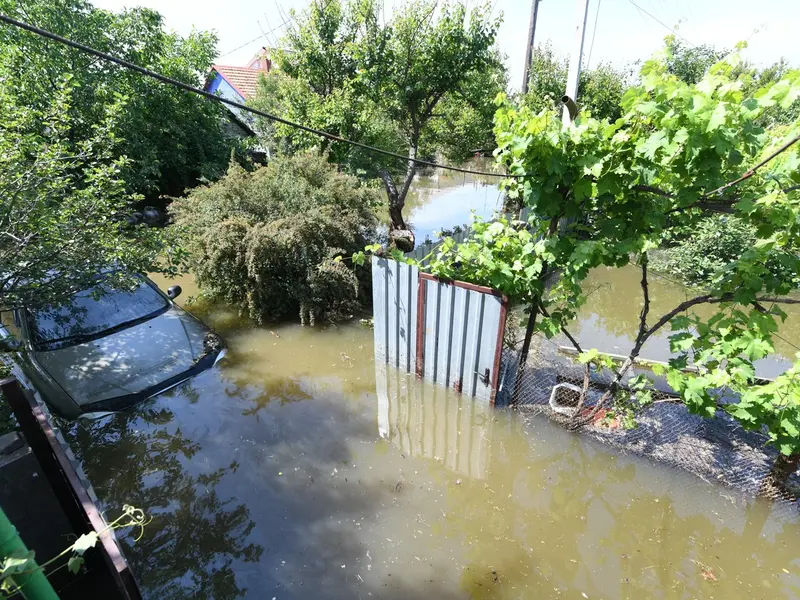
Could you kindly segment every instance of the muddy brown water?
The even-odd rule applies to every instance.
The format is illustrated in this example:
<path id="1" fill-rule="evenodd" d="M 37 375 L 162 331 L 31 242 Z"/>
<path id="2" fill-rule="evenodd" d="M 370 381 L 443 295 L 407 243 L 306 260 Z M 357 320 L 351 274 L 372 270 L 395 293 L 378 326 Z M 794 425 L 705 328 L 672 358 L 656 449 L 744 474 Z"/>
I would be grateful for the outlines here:
<path id="1" fill-rule="evenodd" d="M 551 598 L 716 598 L 779 599 L 800 597 L 800 535 L 795 507 L 742 498 L 686 473 L 624 455 L 541 420 L 524 420 L 514 411 L 496 410 L 373 363 L 372 331 L 358 324 L 316 330 L 297 326 L 257 328 L 241 321 L 232 311 L 194 306 L 194 310 L 224 334 L 231 353 L 218 367 L 129 411 L 93 421 L 80 420 L 65 431 L 109 518 L 116 516 L 126 502 L 142 508 L 154 519 L 142 532 L 123 533 L 123 545 L 147 598 L 255 598 L 259 599 L 408 598 L 474 599 Z M 601 324 L 610 336 L 624 334 L 630 324 L 605 315 Z M 634 300 L 616 293 L 607 300 L 615 312 Z M 183 300 L 195 293 L 185 279 Z M 606 303 L 600 291 L 593 300 Z"/>
<path id="2" fill-rule="evenodd" d="M 591 272 L 584 285 L 588 297 L 587 302 L 580 310 L 577 321 L 571 329 L 584 347 L 600 349 L 607 352 L 627 355 L 633 345 L 639 323 L 639 316 L 643 303 L 640 282 L 641 275 L 636 267 L 630 265 L 623 268 L 600 268 Z M 787 313 L 787 318 L 779 327 L 778 336 L 775 340 L 775 354 L 756 362 L 756 373 L 762 377 L 773 378 L 785 371 L 794 361 L 794 357 L 800 350 L 800 305 L 782 305 L 782 309 Z M 680 303 L 702 293 L 698 290 L 685 287 L 671 277 L 651 272 L 648 278 L 651 303 L 648 322 L 652 324 Z M 644 344 L 641 357 L 653 360 L 665 361 L 670 357 L 668 336 L 672 333 L 668 325 Z M 718 310 L 718 306 L 708 305 L 696 305 L 692 311 L 704 318 L 710 317 Z"/>

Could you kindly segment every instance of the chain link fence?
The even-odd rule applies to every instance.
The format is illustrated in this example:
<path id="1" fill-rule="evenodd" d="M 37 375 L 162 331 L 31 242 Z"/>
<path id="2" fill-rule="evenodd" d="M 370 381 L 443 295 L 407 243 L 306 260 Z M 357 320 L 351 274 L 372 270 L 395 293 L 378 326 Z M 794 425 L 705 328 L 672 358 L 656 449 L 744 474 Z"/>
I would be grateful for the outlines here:
<path id="1" fill-rule="evenodd" d="M 613 374 L 607 371 L 599 372 L 579 363 L 569 340 L 556 338 L 550 340 L 535 334 L 525 365 L 519 366 L 519 359 L 524 333 L 517 323 L 518 316 L 509 318 L 506 329 L 498 404 L 516 409 L 526 418 L 547 418 L 565 427 L 623 452 L 637 455 L 688 471 L 708 482 L 739 490 L 744 497 L 759 495 L 782 501 L 796 501 L 800 482 L 796 473 L 790 477 L 786 486 L 776 487 L 770 474 L 779 453 L 767 443 L 767 435 L 745 430 L 723 411 L 718 409 L 713 419 L 692 414 L 664 382 L 655 378 L 648 402 L 642 403 L 632 394 L 628 384 L 631 376 L 647 371 L 635 369 L 624 379 L 617 394 L 611 396 L 609 389 Z M 601 407 L 597 406 L 603 395 L 607 395 Z"/>

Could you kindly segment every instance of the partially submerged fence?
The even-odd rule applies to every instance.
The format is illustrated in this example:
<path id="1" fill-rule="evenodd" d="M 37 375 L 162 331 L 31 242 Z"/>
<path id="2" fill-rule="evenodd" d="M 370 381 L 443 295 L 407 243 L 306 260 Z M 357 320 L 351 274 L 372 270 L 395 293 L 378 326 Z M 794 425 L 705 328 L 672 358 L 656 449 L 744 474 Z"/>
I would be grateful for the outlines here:
<path id="1" fill-rule="evenodd" d="M 640 404 L 626 394 L 595 413 L 591 411 L 610 384 L 610 375 L 594 373 L 586 380 L 584 367 L 559 345 L 567 342 L 547 340 L 537 335 L 523 369 L 518 368 L 522 331 L 511 324 L 506 328 L 507 302 L 490 289 L 457 282 L 442 282 L 420 271 L 416 267 L 385 259 L 373 258 L 373 296 L 375 311 L 375 348 L 378 361 L 461 391 L 466 395 L 489 399 L 492 405 L 512 405 L 526 414 L 545 416 L 571 428 L 580 391 L 586 386 L 587 394 L 580 416 L 595 415 L 580 427 L 581 433 L 624 452 L 628 452 L 689 471 L 703 479 L 739 490 L 745 498 L 760 495 L 779 500 L 795 501 L 800 495 L 800 477 L 794 472 L 784 488 L 773 486 L 771 471 L 778 453 L 762 432 L 745 431 L 721 409 L 711 420 L 691 413 L 672 390 L 657 377 L 652 403 Z M 390 426 L 393 403 L 383 397 L 382 421 L 388 436 L 408 451 L 401 432 L 393 437 Z M 426 265 L 426 257 L 437 249 L 441 242 L 424 243 L 407 255 Z M 470 227 L 462 227 L 448 236 L 461 244 L 470 234 Z"/>
<path id="2" fill-rule="evenodd" d="M 419 271 L 417 267 L 389 259 L 372 257 L 372 268 L 375 352 L 376 359 L 439 384 L 445 385 L 465 394 L 494 403 L 499 384 L 502 348 L 508 300 L 495 290 L 462 282 L 446 282 Z"/>
<path id="3" fill-rule="evenodd" d="M 663 385 L 656 385 L 652 392 L 652 402 L 641 404 L 627 393 L 621 393 L 578 429 L 580 433 L 620 451 L 633 454 L 688 471 L 708 482 L 722 485 L 740 491 L 743 499 L 759 495 L 778 500 L 795 501 L 800 487 L 800 479 L 796 473 L 790 478 L 786 489 L 778 489 L 772 484 L 770 471 L 779 453 L 761 432 L 745 430 L 722 410 L 718 410 L 713 418 L 692 414 L 672 390 Z M 520 370 L 518 363 L 522 332 L 509 326 L 504 344 L 503 363 L 505 379 L 502 383 L 503 394 L 498 399 L 498 404 L 510 404 L 529 418 L 545 417 L 571 428 L 580 390 L 588 383 L 586 401 L 578 416 L 589 416 L 599 400 L 607 391 L 612 375 L 592 372 L 589 380 L 585 380 L 585 365 L 580 364 L 572 352 L 564 351 L 565 340 L 548 340 L 539 335 L 535 336 L 525 365 Z"/>

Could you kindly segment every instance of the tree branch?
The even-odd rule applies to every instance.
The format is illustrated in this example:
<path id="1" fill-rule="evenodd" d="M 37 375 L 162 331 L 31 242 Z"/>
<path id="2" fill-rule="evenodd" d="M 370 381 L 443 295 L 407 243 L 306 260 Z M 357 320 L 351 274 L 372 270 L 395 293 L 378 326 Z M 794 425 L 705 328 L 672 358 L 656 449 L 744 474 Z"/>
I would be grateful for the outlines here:
<path id="1" fill-rule="evenodd" d="M 724 191 L 748 179 L 754 175 L 758 169 L 762 167 L 800 140 L 800 135 L 798 135 L 785 143 L 761 162 L 754 166 L 738 178 L 714 190 L 703 195 L 702 199 L 706 199 Z"/>
<path id="2" fill-rule="evenodd" d="M 800 298 L 773 297 L 758 297 L 754 300 L 757 302 L 765 302 L 785 304 L 800 304 Z"/>
<path id="3" fill-rule="evenodd" d="M 568 339 L 572 344 L 578 353 L 584 353 L 579 343 L 566 328 L 562 325 L 560 325 L 560 330 Z M 541 302 L 539 304 L 539 312 L 546 318 L 550 318 L 550 314 Z"/>
<path id="4" fill-rule="evenodd" d="M 636 191 L 646 192 L 661 196 L 666 198 L 673 199 L 676 197 L 675 195 L 659 188 L 647 185 L 635 185 L 632 189 Z"/>
<path id="5" fill-rule="evenodd" d="M 637 341 L 647 332 L 647 318 L 650 307 L 650 303 L 648 279 L 648 256 L 647 252 L 643 252 L 641 258 L 641 263 L 642 277 L 640 282 L 643 294 L 643 300 L 644 302 L 642 310 L 640 314 L 640 323 L 637 337 Z M 634 348 L 638 355 L 639 346 L 638 348 Z"/>
<path id="6" fill-rule="evenodd" d="M 674 317 L 695 305 L 706 303 L 718 303 L 731 300 L 733 294 L 727 294 L 721 297 L 716 297 L 711 294 L 705 294 L 685 301 L 681 303 L 664 315 L 651 327 L 644 333 L 644 342 Z"/>

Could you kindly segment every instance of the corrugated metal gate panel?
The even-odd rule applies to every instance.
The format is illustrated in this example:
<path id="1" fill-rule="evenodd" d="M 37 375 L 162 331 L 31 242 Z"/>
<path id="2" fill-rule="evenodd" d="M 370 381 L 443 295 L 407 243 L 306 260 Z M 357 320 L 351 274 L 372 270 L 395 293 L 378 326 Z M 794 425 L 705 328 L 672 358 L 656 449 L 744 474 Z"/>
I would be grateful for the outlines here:
<path id="1" fill-rule="evenodd" d="M 507 300 L 493 290 L 460 282 L 442 282 L 427 274 L 420 274 L 416 268 L 393 260 L 373 257 L 372 262 L 373 278 L 374 330 L 376 359 L 410 372 L 415 370 L 418 375 L 436 383 L 461 391 L 467 395 L 493 402 L 499 379 L 500 358 Z"/>
<path id="2" fill-rule="evenodd" d="M 375 350 L 377 359 L 410 372 L 415 368 L 416 360 L 418 268 L 389 259 L 372 257 L 372 270 Z"/>

